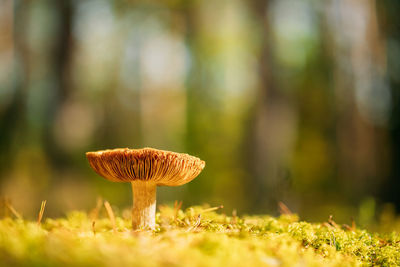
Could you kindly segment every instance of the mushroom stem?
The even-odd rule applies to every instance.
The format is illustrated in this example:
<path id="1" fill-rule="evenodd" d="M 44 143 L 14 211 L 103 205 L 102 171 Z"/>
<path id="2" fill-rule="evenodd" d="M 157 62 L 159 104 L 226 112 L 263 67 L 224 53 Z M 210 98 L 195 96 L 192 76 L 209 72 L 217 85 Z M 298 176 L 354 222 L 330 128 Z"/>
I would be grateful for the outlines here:
<path id="1" fill-rule="evenodd" d="M 156 200 L 156 184 L 148 181 L 142 181 L 139 180 L 131 182 L 133 194 L 132 224 L 133 230 L 140 229 L 155 229 L 155 222 Z"/>

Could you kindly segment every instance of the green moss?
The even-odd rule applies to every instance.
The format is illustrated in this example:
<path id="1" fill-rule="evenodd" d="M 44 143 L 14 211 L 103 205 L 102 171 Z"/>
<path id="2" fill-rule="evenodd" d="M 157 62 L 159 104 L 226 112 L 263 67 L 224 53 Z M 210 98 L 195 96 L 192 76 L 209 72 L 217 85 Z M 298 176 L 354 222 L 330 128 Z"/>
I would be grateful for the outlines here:
<path id="1" fill-rule="evenodd" d="M 153 232 L 131 232 L 129 218 L 116 217 L 116 231 L 114 231 L 109 219 L 105 217 L 96 220 L 93 228 L 93 221 L 85 212 L 71 212 L 65 218 L 48 219 L 39 226 L 34 222 L 5 218 L 0 221 L 0 262 L 7 266 L 17 265 L 42 266 L 68 265 L 85 266 L 113 266 L 133 264 L 137 266 L 307 266 L 400 266 L 400 236 L 396 233 L 385 235 L 373 234 L 361 229 L 345 230 L 335 224 L 316 224 L 299 221 L 296 215 L 284 215 L 278 218 L 267 216 L 232 217 L 214 212 L 204 212 L 203 207 L 192 207 L 184 211 L 162 206 L 157 217 L 158 229 Z"/>

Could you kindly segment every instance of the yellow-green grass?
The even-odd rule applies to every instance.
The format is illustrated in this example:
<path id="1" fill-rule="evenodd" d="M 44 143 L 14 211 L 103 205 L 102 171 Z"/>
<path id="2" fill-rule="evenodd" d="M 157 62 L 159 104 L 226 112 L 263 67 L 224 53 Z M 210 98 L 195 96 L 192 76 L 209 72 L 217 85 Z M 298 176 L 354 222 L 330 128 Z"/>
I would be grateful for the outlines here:
<path id="1" fill-rule="evenodd" d="M 157 229 L 153 231 L 131 231 L 129 216 L 123 218 L 116 215 L 114 227 L 108 216 L 99 216 L 75 211 L 70 213 L 64 218 L 46 219 L 39 224 L 35 221 L 6 218 L 0 220 L 0 266 L 7 266 L 219 266 L 380 266 L 400 266 L 400 236 L 396 233 L 384 235 L 374 234 L 362 229 L 338 226 L 332 221 L 322 224 L 299 221 L 297 215 L 283 215 L 278 218 L 267 216 L 247 216 L 243 217 L 227 216 L 217 211 L 210 211 L 200 207 L 192 207 L 185 210 L 163 206 L 157 214 Z"/>

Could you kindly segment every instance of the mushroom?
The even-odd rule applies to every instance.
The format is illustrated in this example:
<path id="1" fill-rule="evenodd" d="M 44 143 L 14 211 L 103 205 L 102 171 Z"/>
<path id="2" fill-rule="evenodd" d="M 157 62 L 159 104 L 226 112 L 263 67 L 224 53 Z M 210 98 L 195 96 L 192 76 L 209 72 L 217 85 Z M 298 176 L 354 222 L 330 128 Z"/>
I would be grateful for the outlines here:
<path id="1" fill-rule="evenodd" d="M 133 229 L 155 229 L 156 194 L 156 186 L 177 186 L 185 184 L 196 178 L 205 166 L 205 162 L 196 157 L 186 154 L 160 150 L 151 148 L 133 149 L 124 148 L 120 149 L 102 150 L 94 152 L 87 152 L 86 156 L 91 166 L 96 173 L 108 180 L 115 182 L 130 182 L 132 186 L 133 196 L 132 223 Z"/>

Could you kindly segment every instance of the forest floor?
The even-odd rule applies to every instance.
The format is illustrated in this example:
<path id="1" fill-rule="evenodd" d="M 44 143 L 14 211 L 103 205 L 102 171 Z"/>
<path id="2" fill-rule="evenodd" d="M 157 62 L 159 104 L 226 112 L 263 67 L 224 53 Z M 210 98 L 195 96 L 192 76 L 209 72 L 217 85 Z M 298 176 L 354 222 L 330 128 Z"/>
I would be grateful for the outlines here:
<path id="1" fill-rule="evenodd" d="M 160 206 L 157 216 L 157 229 L 153 231 L 131 231 L 129 216 L 114 216 L 108 203 L 99 213 L 102 203 L 90 213 L 72 211 L 64 218 L 29 221 L 21 219 L 4 218 L 0 220 L 0 266 L 7 266 L 147 266 L 400 266 L 400 233 L 394 233 L 382 235 L 359 229 L 355 226 L 339 225 L 330 219 L 323 223 L 311 223 L 300 221 L 296 215 L 284 214 L 277 218 L 269 216 L 227 216 L 212 208 L 192 207 L 182 211 L 178 204 L 174 207 Z"/>

